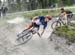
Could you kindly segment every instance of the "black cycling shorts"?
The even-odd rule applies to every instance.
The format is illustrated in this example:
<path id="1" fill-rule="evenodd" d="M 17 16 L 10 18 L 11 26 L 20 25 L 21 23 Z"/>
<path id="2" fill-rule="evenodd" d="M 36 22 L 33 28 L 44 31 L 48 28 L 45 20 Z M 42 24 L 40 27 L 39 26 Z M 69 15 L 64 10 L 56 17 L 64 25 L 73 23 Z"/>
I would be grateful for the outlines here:
<path id="1" fill-rule="evenodd" d="M 38 31 L 40 26 L 40 25 L 35 24 L 37 23 L 32 23 L 32 26 L 38 28 Z"/>

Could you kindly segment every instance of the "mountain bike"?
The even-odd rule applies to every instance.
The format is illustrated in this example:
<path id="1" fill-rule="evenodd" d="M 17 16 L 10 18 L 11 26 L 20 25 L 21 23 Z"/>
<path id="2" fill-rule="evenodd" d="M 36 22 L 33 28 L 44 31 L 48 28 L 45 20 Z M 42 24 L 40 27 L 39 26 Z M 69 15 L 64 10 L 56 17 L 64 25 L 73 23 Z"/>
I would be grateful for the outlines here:
<path id="1" fill-rule="evenodd" d="M 37 33 L 40 37 L 40 34 L 38 32 L 37 30 L 36 32 L 37 28 L 32 28 L 32 29 L 25 31 L 22 32 L 17 35 L 17 41 L 19 44 L 17 45 L 20 45 L 26 43 L 32 38 L 34 34 L 36 34 Z"/>
<path id="2" fill-rule="evenodd" d="M 51 28 L 54 29 L 57 27 L 60 27 L 62 25 L 66 25 L 62 20 L 61 18 L 63 17 L 57 16 L 55 21 L 51 24 Z"/>
<path id="3" fill-rule="evenodd" d="M 63 16 L 59 14 L 56 18 L 56 22 L 55 20 L 51 25 L 52 30 L 53 29 L 57 27 L 60 27 L 62 25 L 67 25 L 65 24 L 70 25 L 72 25 L 70 23 L 71 19 L 73 16 L 72 12 L 71 14 L 67 14 L 66 20 L 67 18 L 66 22 L 67 20 L 67 23 L 64 23 L 63 19 L 62 21 Z M 64 16 L 64 18 L 65 18 L 65 17 Z"/>

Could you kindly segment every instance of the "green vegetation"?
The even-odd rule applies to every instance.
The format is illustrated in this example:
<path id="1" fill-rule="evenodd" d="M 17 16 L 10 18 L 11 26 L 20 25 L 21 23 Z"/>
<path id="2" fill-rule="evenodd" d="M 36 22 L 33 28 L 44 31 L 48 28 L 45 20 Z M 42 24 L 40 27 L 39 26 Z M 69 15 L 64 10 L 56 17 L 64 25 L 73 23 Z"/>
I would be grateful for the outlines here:
<path id="1" fill-rule="evenodd" d="M 47 15 L 56 16 L 59 14 L 60 10 L 60 8 L 55 8 L 55 10 L 47 9 L 39 9 L 30 11 L 20 12 L 8 15 L 7 18 L 11 19 L 16 17 L 17 16 L 24 16 L 26 19 L 26 17 L 31 18 L 35 16 L 39 16 L 42 15 L 40 16 L 45 15 L 43 16 Z M 68 6 L 70 7 L 66 6 L 65 9 L 68 10 L 74 11 L 75 10 L 75 6 Z"/>
<path id="2" fill-rule="evenodd" d="M 6 4 L 5 2 L 4 5 L 8 4 L 7 8 L 8 7 L 9 8 L 9 12 L 23 11 L 27 11 L 39 9 L 44 9 L 49 8 L 53 5 L 55 5 L 57 7 L 62 7 L 69 6 L 73 6 L 75 4 L 75 0 L 19 0 L 13 1 L 15 0 L 9 1 L 11 0 L 3 0 L 7 2 Z M 3 4 L 2 2 L 0 0 L 0 4 Z M 12 3 L 12 4 L 11 5 L 11 3 Z"/>
<path id="3" fill-rule="evenodd" d="M 22 16 L 29 19 L 30 18 L 34 18 L 32 17 L 37 16 L 42 15 L 40 16 L 45 15 L 43 16 L 47 15 L 56 16 L 59 14 L 60 10 L 59 9 L 61 8 L 56 8 L 56 10 L 46 9 L 39 9 L 31 11 L 20 12 L 12 13 L 2 18 L 1 17 L 0 20 L 1 18 L 0 23 L 1 26 L 3 24 L 7 22 L 4 22 L 8 19 L 13 19 L 18 16 L 18 17 L 21 16 Z M 70 9 L 68 10 L 72 9 L 70 10 L 75 10 L 74 6 L 69 6 L 71 7 L 65 7 L 65 9 Z M 2 20 L 4 20 L 3 22 Z"/>
<path id="4" fill-rule="evenodd" d="M 31 11 L 25 12 L 23 15 L 23 16 L 31 18 L 35 16 L 46 15 L 57 16 L 59 14 L 60 10 L 60 8 L 55 8 L 55 10 L 47 9 L 39 9 Z M 66 6 L 65 9 L 68 10 L 74 11 L 75 10 L 75 6 L 69 6 L 71 7 Z"/>
<path id="5" fill-rule="evenodd" d="M 53 10 L 45 9 L 39 9 L 41 10 L 31 11 L 30 11 L 24 14 L 23 16 L 31 18 L 35 16 L 43 16 L 47 15 L 56 16 L 60 13 L 59 12 L 58 10 L 51 11 Z"/>
<path id="6" fill-rule="evenodd" d="M 75 39 L 75 28 L 73 28 L 73 29 L 65 25 L 64 26 L 58 27 L 57 27 L 55 31 L 57 34 L 58 35 L 61 37 L 65 37 L 69 39 L 70 40 L 74 41 Z"/>

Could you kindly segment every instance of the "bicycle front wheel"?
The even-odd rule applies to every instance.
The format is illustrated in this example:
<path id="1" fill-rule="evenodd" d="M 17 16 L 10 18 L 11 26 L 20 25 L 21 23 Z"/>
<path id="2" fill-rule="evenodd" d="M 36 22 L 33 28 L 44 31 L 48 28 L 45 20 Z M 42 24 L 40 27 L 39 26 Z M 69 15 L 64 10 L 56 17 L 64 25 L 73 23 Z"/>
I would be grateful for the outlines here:
<path id="1" fill-rule="evenodd" d="M 57 27 L 61 26 L 61 23 L 56 21 L 51 24 L 51 28 L 54 29 Z"/>
<path id="2" fill-rule="evenodd" d="M 33 35 L 32 32 L 28 31 L 30 32 L 24 33 L 26 34 L 22 36 L 17 38 L 18 45 L 19 43 L 20 45 L 26 43 L 31 39 Z"/>

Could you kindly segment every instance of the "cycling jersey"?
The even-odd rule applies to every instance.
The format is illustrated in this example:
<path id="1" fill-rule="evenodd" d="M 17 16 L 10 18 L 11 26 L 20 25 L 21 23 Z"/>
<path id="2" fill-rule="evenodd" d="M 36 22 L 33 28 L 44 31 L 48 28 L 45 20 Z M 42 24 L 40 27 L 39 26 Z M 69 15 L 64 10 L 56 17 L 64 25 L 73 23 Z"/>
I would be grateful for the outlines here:
<path id="1" fill-rule="evenodd" d="M 72 18 L 73 15 L 71 11 L 67 10 L 68 11 L 64 11 L 60 12 L 65 14 L 63 15 L 67 15 L 68 18 Z"/>
<path id="2" fill-rule="evenodd" d="M 35 18 L 37 19 L 34 21 L 36 23 L 35 27 L 36 25 L 39 29 L 40 25 L 43 25 L 43 29 L 45 29 L 47 25 L 47 22 L 45 22 L 45 17 L 43 16 L 39 16 Z"/>

